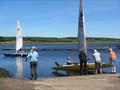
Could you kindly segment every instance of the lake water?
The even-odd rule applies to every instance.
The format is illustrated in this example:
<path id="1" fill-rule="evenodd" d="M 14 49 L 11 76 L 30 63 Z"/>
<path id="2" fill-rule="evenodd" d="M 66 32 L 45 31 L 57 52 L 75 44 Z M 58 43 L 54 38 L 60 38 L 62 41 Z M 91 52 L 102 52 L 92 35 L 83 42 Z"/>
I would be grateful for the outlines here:
<path id="1" fill-rule="evenodd" d="M 54 71 L 51 67 L 55 66 L 54 61 L 56 61 L 60 64 L 62 65 L 63 64 L 66 62 L 66 58 L 70 56 L 73 60 L 75 62 L 79 62 L 78 53 L 78 51 L 74 50 L 65 50 L 68 49 L 76 49 L 77 47 L 77 45 L 75 44 L 34 44 L 34 45 L 35 46 L 40 49 L 63 49 L 61 50 L 55 50 L 57 51 L 51 50 L 46 51 L 40 50 L 38 50 L 39 55 L 38 70 L 38 77 L 55 77 L 57 76 L 53 73 Z M 14 77 L 22 77 L 29 78 L 30 76 L 30 71 L 29 62 L 25 62 L 25 58 L 19 57 L 5 57 L 4 58 L 3 53 L 14 52 L 15 52 L 14 50 L 10 51 L 11 50 L 3 50 L 1 49 L 8 48 L 15 48 L 15 45 L 11 44 L 0 44 L 0 68 L 4 68 L 8 70 L 9 71 L 11 76 Z M 120 73 L 120 49 L 115 47 L 117 46 L 115 45 L 120 45 L 119 43 L 90 43 L 86 46 L 89 48 L 88 53 L 88 57 L 91 59 L 87 62 L 94 62 L 94 61 L 92 57 L 93 51 L 92 49 L 95 48 L 99 48 L 111 46 L 116 53 L 117 55 L 117 62 L 116 66 L 117 68 L 117 72 Z M 102 60 L 109 63 L 108 56 L 108 50 L 106 49 L 102 50 L 99 50 L 102 56 Z M 23 48 L 31 48 L 33 45 L 33 44 L 27 44 L 23 46 L 25 47 Z M 104 70 L 103 68 L 104 72 L 109 72 L 112 70 L 109 68 L 105 69 Z M 65 74 L 64 70 L 59 72 Z M 29 49 L 28 51 L 25 52 L 29 52 Z"/>

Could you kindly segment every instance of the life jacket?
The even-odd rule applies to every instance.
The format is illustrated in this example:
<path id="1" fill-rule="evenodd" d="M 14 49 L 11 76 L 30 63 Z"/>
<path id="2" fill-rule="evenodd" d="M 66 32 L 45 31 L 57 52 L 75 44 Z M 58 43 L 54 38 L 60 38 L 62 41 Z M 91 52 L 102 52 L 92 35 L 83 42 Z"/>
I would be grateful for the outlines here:
<path id="1" fill-rule="evenodd" d="M 111 51 L 113 52 L 110 52 L 110 59 L 112 60 L 116 59 L 116 55 L 115 52 Z"/>

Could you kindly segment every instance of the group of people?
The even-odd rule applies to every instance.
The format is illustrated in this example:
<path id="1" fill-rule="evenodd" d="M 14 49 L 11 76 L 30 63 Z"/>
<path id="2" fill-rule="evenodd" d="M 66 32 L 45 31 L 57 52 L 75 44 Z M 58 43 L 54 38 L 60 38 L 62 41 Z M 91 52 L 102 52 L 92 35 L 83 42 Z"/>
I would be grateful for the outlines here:
<path id="1" fill-rule="evenodd" d="M 37 78 L 37 64 L 39 55 L 38 54 L 36 50 L 36 48 L 34 45 L 31 50 L 26 59 L 27 62 L 29 59 L 30 64 L 31 74 L 31 80 L 36 80 Z M 95 49 L 94 50 L 93 56 L 95 63 L 95 72 L 96 74 L 101 73 L 102 73 L 102 68 L 101 70 L 102 64 L 101 54 Z M 87 75 L 87 56 L 85 52 L 84 51 L 80 51 L 79 55 L 80 65 L 80 74 L 86 73 Z M 112 72 L 115 73 L 116 73 L 116 69 L 115 65 L 116 61 L 115 62 L 116 56 L 116 55 L 114 51 L 113 52 L 112 48 L 109 48 L 109 60 L 111 65 L 112 63 Z M 67 60 L 66 64 L 69 65 L 69 64 L 73 64 L 74 63 L 69 60 L 72 58 L 68 57 Z M 59 66 L 59 65 L 56 61 L 56 65 Z"/>
<path id="2" fill-rule="evenodd" d="M 102 61 L 100 52 L 98 52 L 95 48 L 94 50 L 93 56 L 95 63 L 95 73 L 98 74 L 102 74 Z M 87 74 L 87 56 L 85 52 L 84 51 L 80 51 L 79 57 L 80 63 L 80 72 L 81 76 L 83 73 Z M 112 64 L 111 70 L 112 68 L 112 73 L 116 73 L 116 65 L 115 67 L 116 61 L 116 53 L 111 49 L 113 48 L 109 48 L 108 52 L 109 50 L 109 59 L 111 66 Z"/>

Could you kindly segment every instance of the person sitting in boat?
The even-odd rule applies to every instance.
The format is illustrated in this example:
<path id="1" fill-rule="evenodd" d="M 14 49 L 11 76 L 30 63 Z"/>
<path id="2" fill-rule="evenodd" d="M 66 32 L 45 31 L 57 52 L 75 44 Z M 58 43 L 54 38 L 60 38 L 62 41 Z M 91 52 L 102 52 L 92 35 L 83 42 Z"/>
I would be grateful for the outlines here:
<path id="1" fill-rule="evenodd" d="M 25 50 L 24 52 L 21 48 L 18 52 L 20 54 L 22 55 L 20 56 L 25 56 L 23 55 L 27 56 L 29 54 L 25 53 Z"/>
<path id="2" fill-rule="evenodd" d="M 26 53 L 21 49 L 17 52 L 22 53 Z"/>
<path id="3" fill-rule="evenodd" d="M 63 65 L 69 65 L 74 64 L 72 60 L 71 61 L 71 57 L 67 57 L 67 62 Z"/>

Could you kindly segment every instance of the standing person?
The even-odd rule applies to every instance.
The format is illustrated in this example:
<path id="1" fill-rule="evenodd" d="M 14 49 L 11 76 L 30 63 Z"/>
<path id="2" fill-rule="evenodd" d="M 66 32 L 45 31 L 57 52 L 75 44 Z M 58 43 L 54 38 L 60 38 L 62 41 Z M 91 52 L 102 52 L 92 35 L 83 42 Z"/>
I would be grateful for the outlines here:
<path id="1" fill-rule="evenodd" d="M 116 53 L 111 49 L 113 48 L 109 48 L 109 59 L 110 63 L 112 66 L 112 73 L 116 73 L 116 65 L 115 67 L 116 61 Z"/>
<path id="2" fill-rule="evenodd" d="M 82 76 L 84 70 L 86 75 L 87 73 L 87 69 L 86 71 L 87 67 L 86 69 L 87 63 L 87 57 L 85 53 L 84 51 L 83 53 L 82 49 L 79 54 L 80 66 L 80 73 Z"/>
<path id="3" fill-rule="evenodd" d="M 31 72 L 31 80 L 34 80 L 32 79 L 36 80 L 37 78 L 37 64 L 39 55 L 38 54 L 36 51 L 36 47 L 34 46 L 33 46 L 30 53 L 28 54 L 27 59 L 29 59 Z"/>
<path id="4" fill-rule="evenodd" d="M 102 68 L 101 70 L 102 66 L 101 54 L 95 49 L 93 55 L 93 57 L 95 61 L 95 73 L 98 74 L 98 73 L 102 74 Z"/>

